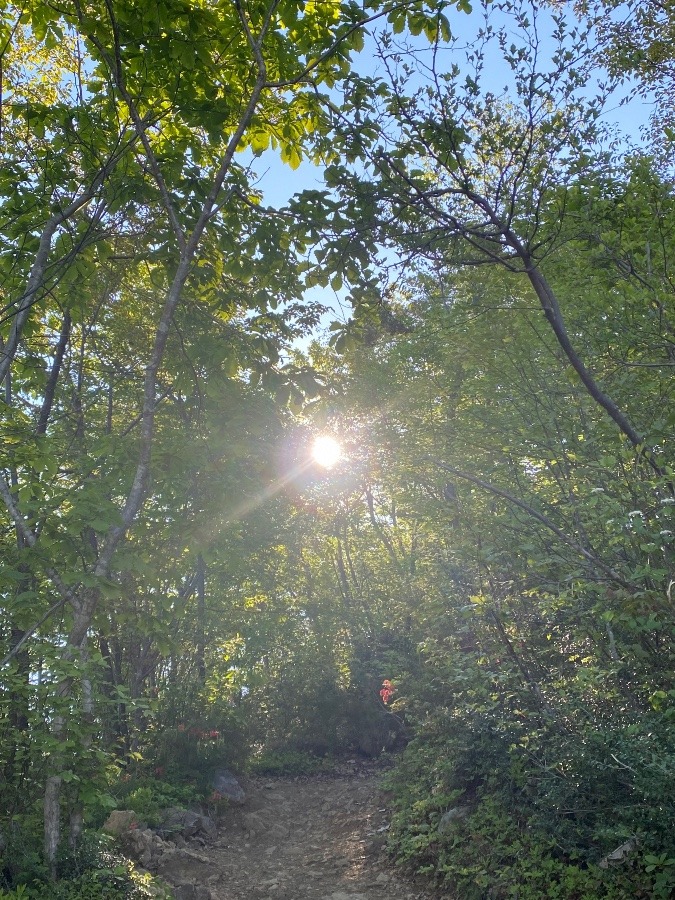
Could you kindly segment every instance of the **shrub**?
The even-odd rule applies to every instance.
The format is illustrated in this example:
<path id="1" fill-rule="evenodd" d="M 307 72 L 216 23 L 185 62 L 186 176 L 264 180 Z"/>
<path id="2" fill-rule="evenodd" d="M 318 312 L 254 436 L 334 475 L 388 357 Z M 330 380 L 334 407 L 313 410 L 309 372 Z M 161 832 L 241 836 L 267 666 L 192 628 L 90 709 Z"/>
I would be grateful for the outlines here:
<path id="1" fill-rule="evenodd" d="M 525 741 L 486 715 L 479 719 L 448 715 L 446 710 L 430 717 L 387 780 L 397 810 L 392 822 L 389 847 L 401 865 L 430 875 L 463 900 L 500 899 L 621 900 L 626 897 L 667 898 L 675 894 L 675 810 L 668 787 L 675 759 L 667 722 L 654 717 L 621 728 L 608 726 L 576 735 L 530 728 Z M 625 860 L 618 860 L 615 867 L 599 868 L 600 860 L 636 835 L 637 843 Z M 444 812 L 459 806 L 463 815 L 442 821 Z"/>
<path id="2" fill-rule="evenodd" d="M 151 897 L 157 900 L 169 900 L 171 894 L 148 874 L 139 873 L 131 862 L 112 849 L 114 845 L 112 839 L 95 833 L 85 833 L 77 850 L 64 852 L 59 856 L 57 870 L 58 880 L 54 882 L 49 879 L 46 869 L 33 849 L 26 853 L 16 869 L 16 881 L 0 889 L 0 900 L 146 900 Z"/>
<path id="3" fill-rule="evenodd" d="M 320 758 L 305 752 L 290 749 L 288 750 L 264 750 L 258 755 L 250 759 L 248 769 L 253 773 L 269 775 L 307 775 L 328 770 L 331 762 L 325 758 Z"/>
<path id="4" fill-rule="evenodd" d="M 151 826 L 158 825 L 161 820 L 161 812 L 167 808 L 176 806 L 187 807 L 200 804 L 204 799 L 204 793 L 189 785 L 179 785 L 161 781 L 133 780 L 123 785 L 128 791 L 120 790 L 118 804 L 137 813 L 140 819 Z"/>

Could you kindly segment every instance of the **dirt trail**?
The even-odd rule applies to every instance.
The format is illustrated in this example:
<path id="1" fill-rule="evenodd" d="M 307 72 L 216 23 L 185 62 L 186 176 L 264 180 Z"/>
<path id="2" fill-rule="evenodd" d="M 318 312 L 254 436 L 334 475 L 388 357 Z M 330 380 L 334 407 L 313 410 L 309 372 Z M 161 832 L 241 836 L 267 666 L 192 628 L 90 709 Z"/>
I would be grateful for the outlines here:
<path id="1" fill-rule="evenodd" d="M 428 900 L 433 896 L 393 870 L 383 851 L 389 815 L 378 787 L 379 773 L 374 768 L 346 764 L 334 773 L 297 778 L 261 778 L 247 783 L 248 801 L 243 808 L 229 810 L 222 824 L 218 841 L 205 851 L 214 870 L 208 880 L 212 895 L 219 900 Z"/>

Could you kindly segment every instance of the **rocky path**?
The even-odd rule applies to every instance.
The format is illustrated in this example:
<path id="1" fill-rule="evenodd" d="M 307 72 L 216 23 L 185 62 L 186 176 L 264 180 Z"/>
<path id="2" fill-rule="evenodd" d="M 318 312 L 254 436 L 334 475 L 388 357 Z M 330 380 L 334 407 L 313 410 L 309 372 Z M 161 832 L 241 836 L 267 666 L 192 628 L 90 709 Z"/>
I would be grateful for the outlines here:
<path id="1" fill-rule="evenodd" d="M 393 870 L 382 850 L 385 841 L 388 817 L 378 785 L 379 775 L 374 769 L 344 766 L 334 774 L 295 778 L 260 778 L 247 785 L 248 802 L 242 808 L 229 810 L 221 824 L 218 841 L 202 851 L 209 861 L 191 882 L 201 882 L 215 900 L 423 900 L 432 896 Z"/>

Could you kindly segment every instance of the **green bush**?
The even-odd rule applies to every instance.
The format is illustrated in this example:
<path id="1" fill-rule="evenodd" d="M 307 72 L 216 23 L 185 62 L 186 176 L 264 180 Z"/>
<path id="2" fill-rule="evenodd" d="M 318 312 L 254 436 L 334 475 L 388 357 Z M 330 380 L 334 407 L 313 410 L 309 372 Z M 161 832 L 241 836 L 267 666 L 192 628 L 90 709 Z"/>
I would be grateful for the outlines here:
<path id="1" fill-rule="evenodd" d="M 307 775 L 329 770 L 331 763 L 329 759 L 317 757 L 311 754 L 296 750 L 289 749 L 287 750 L 264 750 L 257 756 L 252 757 L 249 761 L 248 768 L 251 773 L 270 775 Z"/>
<path id="2" fill-rule="evenodd" d="M 5 883 L 5 888 L 0 888 L 0 900 L 146 900 L 150 898 L 170 899 L 170 892 L 159 885 L 150 875 L 137 872 L 132 863 L 112 849 L 114 844 L 111 838 L 94 833 L 85 833 L 77 850 L 61 852 L 58 860 L 56 881 L 50 880 L 46 868 L 32 847 L 17 862 L 13 884 Z"/>
<path id="3" fill-rule="evenodd" d="M 14 890 L 6 891 L 0 888 L 0 900 L 31 900 L 32 895 L 27 885 L 18 885 Z"/>
<path id="4" fill-rule="evenodd" d="M 44 861 L 42 823 L 40 818 L 34 811 L 13 819 L 6 830 L 6 845 L 0 859 L 0 889 L 11 890 L 19 885 L 48 879 L 48 869 Z"/>
<path id="5" fill-rule="evenodd" d="M 390 834 L 389 848 L 401 865 L 430 875 L 461 900 L 555 898 L 559 900 L 624 900 L 627 896 L 664 899 L 675 895 L 675 809 L 668 786 L 675 761 L 675 750 L 667 722 L 657 716 L 619 728 L 606 727 L 575 735 L 531 728 L 525 737 L 485 715 L 480 719 L 452 717 L 445 711 L 430 716 L 387 780 L 396 809 Z M 606 869 L 598 866 L 602 858 L 626 842 L 638 841 L 627 857 Z M 456 807 L 459 815 L 443 821 L 443 814 Z"/>
<path id="6" fill-rule="evenodd" d="M 157 898 L 158 890 L 150 876 L 138 874 L 129 861 L 111 855 L 107 860 L 101 859 L 101 864 L 108 862 L 105 867 L 90 870 L 72 878 L 51 884 L 43 884 L 31 889 L 30 900 L 147 900 L 147 898 Z M 169 892 L 164 892 L 165 898 L 170 896 Z"/>
<path id="7" fill-rule="evenodd" d="M 174 784 L 162 781 L 153 781 L 135 779 L 124 784 L 118 794 L 118 806 L 134 811 L 141 820 L 151 826 L 159 824 L 161 820 L 161 812 L 170 807 L 188 807 L 200 804 L 204 799 L 204 793 L 189 785 Z"/>

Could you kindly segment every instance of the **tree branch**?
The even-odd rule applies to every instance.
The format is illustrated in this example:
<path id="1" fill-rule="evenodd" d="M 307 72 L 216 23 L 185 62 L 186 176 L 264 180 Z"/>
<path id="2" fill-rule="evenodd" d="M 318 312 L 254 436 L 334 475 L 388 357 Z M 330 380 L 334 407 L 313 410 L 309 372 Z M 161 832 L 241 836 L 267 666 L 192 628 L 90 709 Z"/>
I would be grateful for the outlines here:
<path id="1" fill-rule="evenodd" d="M 37 536 L 28 526 L 4 477 L 0 477 L 0 496 L 4 502 L 21 538 L 28 547 L 33 548 L 37 545 Z M 65 584 L 56 570 L 50 566 L 45 566 L 44 571 L 55 586 L 62 598 L 60 605 L 66 602 L 77 605 L 77 598 L 71 589 Z"/>
<path id="2" fill-rule="evenodd" d="M 508 492 L 478 477 L 454 468 L 431 456 L 423 457 L 439 468 L 471 483 L 505 500 L 521 509 L 556 535 L 560 540 L 573 549 L 580 555 L 599 569 L 612 581 L 620 585 L 632 593 L 636 590 L 634 586 L 596 556 L 564 532 L 544 515 L 520 499 Z"/>

